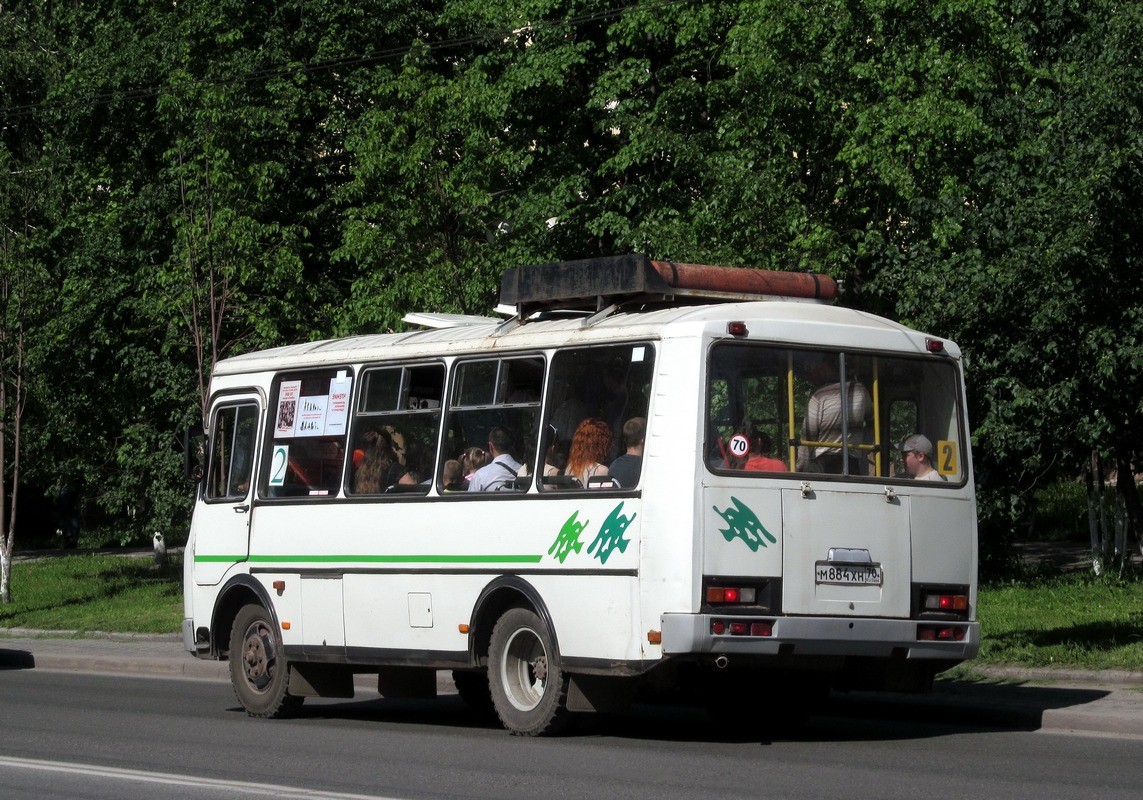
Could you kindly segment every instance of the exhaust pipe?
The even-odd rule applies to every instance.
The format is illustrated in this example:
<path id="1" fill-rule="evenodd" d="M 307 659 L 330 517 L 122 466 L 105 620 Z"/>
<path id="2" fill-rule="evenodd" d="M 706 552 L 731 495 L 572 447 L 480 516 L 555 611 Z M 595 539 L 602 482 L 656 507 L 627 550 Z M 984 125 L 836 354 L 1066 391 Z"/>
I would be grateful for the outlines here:
<path id="1" fill-rule="evenodd" d="M 729 664 L 729 658 L 725 655 L 718 655 L 715 660 L 715 666 L 720 669 L 725 669 Z"/>

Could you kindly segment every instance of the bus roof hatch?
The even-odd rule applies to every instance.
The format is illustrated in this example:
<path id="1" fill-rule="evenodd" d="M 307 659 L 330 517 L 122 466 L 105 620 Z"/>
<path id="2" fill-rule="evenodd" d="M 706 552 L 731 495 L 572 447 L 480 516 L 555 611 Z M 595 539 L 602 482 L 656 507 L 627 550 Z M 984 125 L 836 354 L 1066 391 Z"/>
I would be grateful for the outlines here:
<path id="1" fill-rule="evenodd" d="M 626 302 L 663 303 L 729 301 L 788 298 L 829 302 L 837 297 L 837 283 L 827 275 L 655 261 L 642 253 L 619 256 L 539 264 L 506 270 L 502 280 L 500 298 L 502 304 L 515 306 L 520 320 L 539 310 L 572 309 L 598 312 L 608 305 Z"/>

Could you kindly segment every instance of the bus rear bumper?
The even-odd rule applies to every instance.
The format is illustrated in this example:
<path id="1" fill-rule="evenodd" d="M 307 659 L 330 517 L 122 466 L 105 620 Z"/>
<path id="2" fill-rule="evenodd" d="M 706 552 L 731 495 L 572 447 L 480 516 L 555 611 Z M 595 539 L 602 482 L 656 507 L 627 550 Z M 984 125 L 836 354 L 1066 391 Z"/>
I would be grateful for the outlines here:
<path id="1" fill-rule="evenodd" d="M 980 646 L 980 626 L 978 622 L 967 622 L 849 617 L 732 617 L 703 614 L 684 614 L 668 613 L 662 615 L 662 651 L 665 656 L 700 654 L 799 656 L 859 656 L 863 657 L 947 660 L 965 660 L 976 656 Z M 712 633 L 716 622 L 746 622 L 747 634 Z M 770 629 L 770 635 L 749 635 L 751 623 L 763 623 L 757 629 Z"/>

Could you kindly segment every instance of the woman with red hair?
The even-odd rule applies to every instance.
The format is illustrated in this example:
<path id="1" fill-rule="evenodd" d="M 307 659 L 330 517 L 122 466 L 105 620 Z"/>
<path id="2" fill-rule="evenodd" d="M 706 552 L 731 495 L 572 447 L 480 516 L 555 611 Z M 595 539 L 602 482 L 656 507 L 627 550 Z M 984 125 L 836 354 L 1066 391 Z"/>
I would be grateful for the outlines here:
<path id="1" fill-rule="evenodd" d="M 563 474 L 576 477 L 585 488 L 588 484 L 588 479 L 595 476 L 608 476 L 609 470 L 605 463 L 611 454 L 612 432 L 606 422 L 597 418 L 587 418 L 578 425 L 573 436 L 567 464 Z"/>

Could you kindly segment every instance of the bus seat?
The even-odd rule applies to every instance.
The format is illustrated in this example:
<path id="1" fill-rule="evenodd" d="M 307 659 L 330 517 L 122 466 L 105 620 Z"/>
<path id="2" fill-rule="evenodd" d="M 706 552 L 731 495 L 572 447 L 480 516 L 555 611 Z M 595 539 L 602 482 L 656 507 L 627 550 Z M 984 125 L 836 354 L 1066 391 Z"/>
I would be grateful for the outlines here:
<path id="1" fill-rule="evenodd" d="M 542 477 L 542 483 L 545 488 L 556 489 L 578 489 L 583 488 L 581 483 L 575 476 L 561 475 L 555 475 L 553 476 L 546 476 Z"/>

